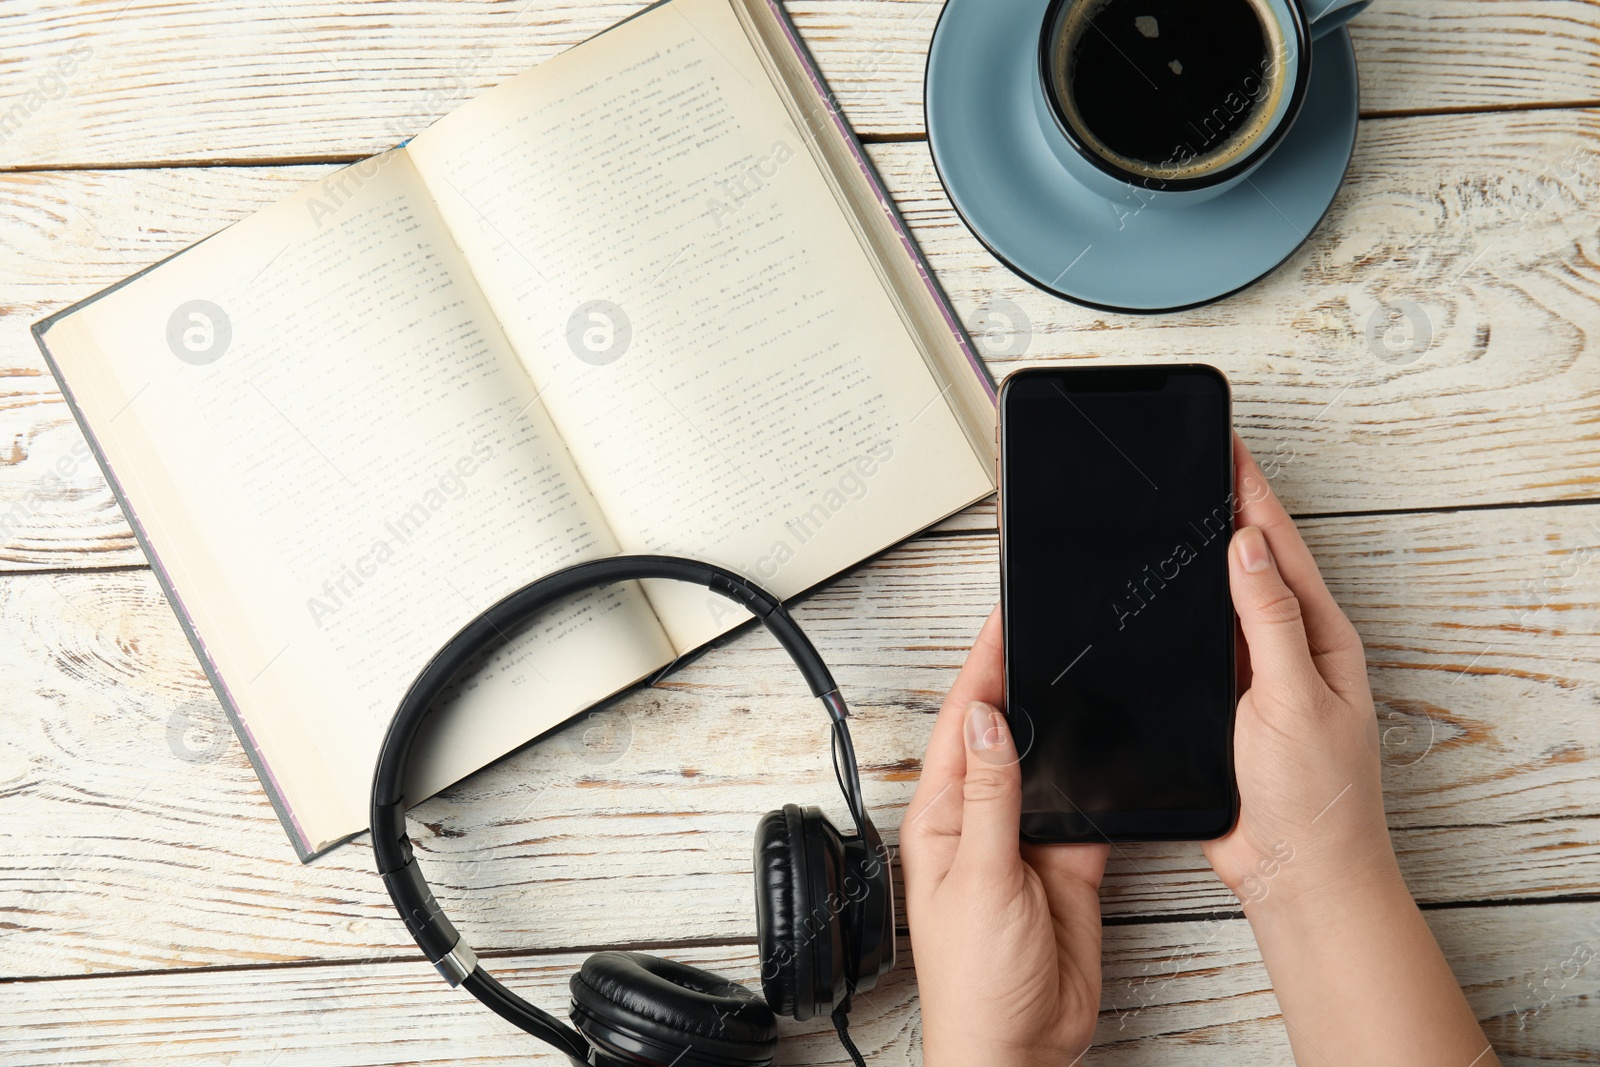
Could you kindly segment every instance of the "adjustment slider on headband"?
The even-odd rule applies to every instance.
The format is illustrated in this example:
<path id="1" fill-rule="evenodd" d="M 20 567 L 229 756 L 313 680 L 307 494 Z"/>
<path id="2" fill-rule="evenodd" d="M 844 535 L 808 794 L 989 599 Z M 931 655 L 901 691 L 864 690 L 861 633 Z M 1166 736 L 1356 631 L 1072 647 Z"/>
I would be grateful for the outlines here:
<path id="1" fill-rule="evenodd" d="M 435 967 L 452 989 L 458 987 L 478 967 L 478 959 L 474 951 L 463 940 L 459 940 L 443 958 L 433 963 Z"/>

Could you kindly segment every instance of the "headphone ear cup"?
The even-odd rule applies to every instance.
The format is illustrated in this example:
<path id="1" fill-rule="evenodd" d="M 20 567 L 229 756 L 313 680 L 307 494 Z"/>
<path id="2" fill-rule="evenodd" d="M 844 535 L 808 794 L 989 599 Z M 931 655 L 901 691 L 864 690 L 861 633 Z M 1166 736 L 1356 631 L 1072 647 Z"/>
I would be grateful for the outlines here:
<path id="1" fill-rule="evenodd" d="M 851 837 L 844 842 L 846 864 L 845 895 L 850 904 L 845 913 L 850 992 L 868 992 L 875 988 L 878 978 L 893 968 L 895 961 L 894 898 L 891 860 L 875 829 L 869 828 L 868 837 Z"/>
<path id="2" fill-rule="evenodd" d="M 817 1014 L 828 1014 L 845 997 L 847 940 L 844 914 L 847 904 L 843 891 L 846 866 L 843 839 L 819 808 L 788 805 L 763 817 L 757 826 L 754 858 L 758 939 L 762 968 L 763 994 L 774 1012 L 803 1022 Z"/>
<path id="3" fill-rule="evenodd" d="M 641 953 L 604 952 L 591 955 L 570 981 L 572 1023 L 587 1041 L 604 1055 L 629 1063 L 684 1067 L 770 1067 L 777 1043 L 776 1020 L 771 1010 L 743 985 L 699 968 Z"/>

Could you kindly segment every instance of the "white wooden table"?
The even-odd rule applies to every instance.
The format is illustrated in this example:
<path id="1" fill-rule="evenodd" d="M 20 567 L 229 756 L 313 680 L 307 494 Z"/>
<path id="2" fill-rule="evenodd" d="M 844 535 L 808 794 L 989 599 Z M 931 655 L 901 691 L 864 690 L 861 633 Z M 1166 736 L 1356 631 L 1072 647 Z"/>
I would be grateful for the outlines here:
<path id="1" fill-rule="evenodd" d="M 1388 816 L 1405 873 L 1504 1063 L 1600 1063 L 1600 910 L 1600 100 L 1600 6 L 1591 0 L 1382 0 L 1355 23 L 1366 115 L 1348 185 L 1312 242 L 1266 282 L 1210 308 L 1148 319 L 1091 312 L 1035 293 L 986 254 L 955 217 L 929 163 L 920 100 L 924 54 L 939 8 L 926 0 L 795 0 L 793 13 L 963 316 L 1016 326 L 981 338 L 997 374 L 1049 361 L 1201 360 L 1223 367 L 1235 384 L 1239 428 L 1258 455 L 1278 458 L 1276 483 L 1366 642 L 1384 731 Z M 554 54 L 634 10 L 637 4 L 529 0 L 5 1 L 0 28 L 0 819 L 0 1064 L 555 1063 L 539 1045 L 440 982 L 396 921 L 361 841 L 307 867 L 299 865 L 197 665 L 27 332 L 31 322 L 418 128 L 471 94 Z M 749 837 L 758 813 L 787 800 L 838 805 L 825 764 L 825 727 L 770 638 L 756 632 L 625 703 L 619 745 L 596 752 L 560 742 L 517 753 L 419 809 L 420 852 L 444 905 L 506 981 L 559 1008 L 567 977 L 593 945 L 642 945 L 754 979 Z M 1106 995 L 1092 1064 L 1286 1064 L 1291 1058 L 1269 982 L 1237 905 L 1191 845 L 1149 845 L 1114 853 L 1104 891 Z M 911 793 L 934 710 L 997 591 L 994 508 L 984 504 L 841 579 L 798 611 L 853 699 L 869 803 L 894 827 Z M 872 1064 L 920 1062 L 916 987 L 905 965 L 859 1005 L 855 1031 Z M 782 1063 L 843 1062 L 824 1025 L 784 1026 Z"/>

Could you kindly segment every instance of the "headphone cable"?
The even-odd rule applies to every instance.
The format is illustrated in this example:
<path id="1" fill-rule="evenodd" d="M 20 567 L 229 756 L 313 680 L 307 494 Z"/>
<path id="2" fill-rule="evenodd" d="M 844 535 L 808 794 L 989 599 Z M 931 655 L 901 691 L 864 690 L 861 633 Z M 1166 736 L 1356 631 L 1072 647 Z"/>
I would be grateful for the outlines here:
<path id="1" fill-rule="evenodd" d="M 866 834 L 864 804 L 860 795 L 848 785 L 840 763 L 840 749 L 841 735 L 848 737 L 844 732 L 847 728 L 842 719 L 835 719 L 832 725 L 830 744 L 830 755 L 837 784 L 846 801 L 847 808 L 856 826 L 856 833 Z M 846 741 L 848 756 L 853 763 L 856 759 L 852 745 Z"/>
<path id="2" fill-rule="evenodd" d="M 850 999 L 848 995 L 831 1014 L 832 1021 L 841 1042 L 855 1067 L 867 1067 L 859 1050 L 849 1035 L 847 1015 L 850 1007 Z"/>

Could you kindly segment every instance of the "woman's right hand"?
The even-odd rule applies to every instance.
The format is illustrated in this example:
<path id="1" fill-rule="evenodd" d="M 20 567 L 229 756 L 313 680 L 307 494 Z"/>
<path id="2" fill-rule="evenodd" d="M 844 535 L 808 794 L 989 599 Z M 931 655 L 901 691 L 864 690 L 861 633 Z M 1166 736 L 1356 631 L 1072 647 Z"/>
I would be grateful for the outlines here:
<path id="1" fill-rule="evenodd" d="M 1493 1067 L 1498 1063 L 1427 924 L 1404 885 L 1386 827 L 1379 761 L 1379 734 L 1361 640 L 1326 588 L 1311 555 L 1253 459 L 1235 439 L 1239 527 L 1229 548 L 1230 587 L 1246 649 L 1240 649 L 1241 698 L 1236 715 L 1235 758 L 1240 816 L 1231 833 L 1203 847 L 1221 879 L 1240 897 L 1267 967 L 1298 1064 L 1357 1063 L 1374 1067 Z"/>
<path id="2" fill-rule="evenodd" d="M 1205 854 L 1221 879 L 1247 906 L 1273 895 L 1340 889 L 1349 879 L 1397 875 L 1384 815 L 1379 756 L 1379 734 L 1361 640 L 1330 594 L 1307 547 L 1243 442 L 1235 438 L 1235 487 L 1239 505 L 1237 529 L 1229 551 L 1230 586 L 1244 641 L 1239 650 L 1239 699 L 1235 730 L 1235 767 L 1240 797 L 1240 816 L 1232 833 L 1205 845 Z"/>

